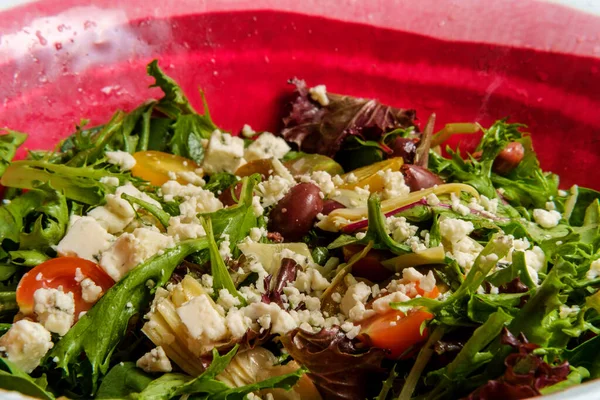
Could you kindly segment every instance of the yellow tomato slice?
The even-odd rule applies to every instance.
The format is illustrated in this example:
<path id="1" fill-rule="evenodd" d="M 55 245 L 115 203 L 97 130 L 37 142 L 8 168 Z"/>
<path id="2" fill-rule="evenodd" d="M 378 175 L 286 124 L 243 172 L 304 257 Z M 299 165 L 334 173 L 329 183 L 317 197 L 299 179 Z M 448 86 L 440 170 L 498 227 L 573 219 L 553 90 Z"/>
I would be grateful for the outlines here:
<path id="1" fill-rule="evenodd" d="M 180 156 L 156 151 L 143 151 L 132 154 L 136 161 L 136 165 L 132 168 L 131 172 L 133 176 L 149 181 L 152 185 L 159 186 L 170 180 L 169 172 L 177 173 L 184 172 L 194 172 L 200 166 L 191 160 Z M 188 183 L 184 180 L 177 179 L 182 183 Z"/>
<path id="2" fill-rule="evenodd" d="M 357 179 L 355 182 L 349 183 L 339 186 L 339 188 L 352 190 L 356 187 L 365 188 L 368 184 L 370 193 L 378 192 L 384 189 L 384 181 L 381 175 L 378 174 L 379 171 L 384 171 L 388 169 L 392 171 L 399 171 L 401 166 L 403 165 L 403 157 L 395 157 L 362 167 L 343 175 L 342 178 L 346 178 L 352 173 Z"/>

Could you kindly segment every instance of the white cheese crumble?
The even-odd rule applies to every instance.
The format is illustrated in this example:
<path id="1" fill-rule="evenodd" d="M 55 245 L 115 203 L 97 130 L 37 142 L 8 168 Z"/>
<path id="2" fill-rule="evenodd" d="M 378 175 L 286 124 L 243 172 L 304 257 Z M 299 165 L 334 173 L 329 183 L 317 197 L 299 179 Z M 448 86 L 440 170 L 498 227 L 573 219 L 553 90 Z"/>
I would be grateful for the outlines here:
<path id="1" fill-rule="evenodd" d="M 109 151 L 105 152 L 107 159 L 108 163 L 119 166 L 122 171 L 127 171 L 132 169 L 136 164 L 136 160 L 132 155 L 127 152 L 121 151 Z"/>
<path id="2" fill-rule="evenodd" d="M 275 158 L 279 159 L 285 156 L 291 149 L 290 147 L 284 139 L 276 136 L 268 132 L 264 132 L 244 150 L 244 159 L 249 162 L 254 160 Z"/>
<path id="3" fill-rule="evenodd" d="M 467 236 L 474 230 L 474 226 L 472 222 L 468 221 L 464 221 L 459 219 L 450 218 L 446 218 L 441 221 L 439 225 L 440 233 L 443 238 L 447 240 L 451 243 L 456 243 L 461 239 Z"/>
<path id="4" fill-rule="evenodd" d="M 85 302 L 90 303 L 95 303 L 102 295 L 102 287 L 98 286 L 93 280 L 89 278 L 84 278 L 80 283 L 82 291 L 82 298 Z"/>
<path id="5" fill-rule="evenodd" d="M 115 238 L 95 219 L 89 216 L 82 217 L 73 215 L 70 219 L 70 224 L 65 235 L 55 248 L 59 255 L 64 256 L 74 255 L 92 261 L 96 261 L 96 257 L 102 252 L 108 249 Z"/>
<path id="6" fill-rule="evenodd" d="M 470 213 L 470 209 L 466 206 L 460 203 L 460 197 L 455 193 L 451 193 L 451 207 L 453 211 L 463 216 L 465 216 L 469 214 Z"/>
<path id="7" fill-rule="evenodd" d="M 406 185 L 404 179 L 404 175 L 399 171 L 392 171 L 391 169 L 387 169 L 383 171 L 378 171 L 378 175 L 382 177 L 384 185 L 383 194 L 383 199 L 389 199 L 394 198 L 403 197 L 407 196 L 410 192 L 410 188 Z"/>
<path id="8" fill-rule="evenodd" d="M 137 228 L 131 233 L 125 233 L 119 236 L 111 248 L 101 254 L 100 265 L 104 271 L 116 281 L 120 280 L 125 274 L 142 262 L 167 248 L 173 247 L 175 243 L 174 239 L 161 233 L 154 227 L 154 229 L 142 227 L 144 228 Z"/>
<path id="9" fill-rule="evenodd" d="M 557 226 L 562 217 L 560 213 L 554 210 L 534 209 L 533 212 L 533 217 L 536 223 L 542 227 L 548 229 Z"/>
<path id="10" fill-rule="evenodd" d="M 576 305 L 574 305 L 570 307 L 563 305 L 562 304 L 559 308 L 559 316 L 561 319 L 565 319 L 571 316 L 576 316 L 580 311 L 580 307 Z"/>
<path id="11" fill-rule="evenodd" d="M 65 293 L 61 290 L 52 288 L 39 288 L 34 293 L 34 311 L 38 320 L 48 331 L 56 333 L 61 336 L 65 335 L 73 324 L 75 311 L 74 296 L 71 292 Z"/>
<path id="12" fill-rule="evenodd" d="M 294 185 L 295 184 L 288 180 L 277 175 L 273 176 L 270 176 L 268 180 L 260 182 L 256 187 L 256 190 L 262 199 L 261 207 L 267 207 L 275 204 L 285 196 Z"/>
<path id="13" fill-rule="evenodd" d="M 214 305 L 211 299 L 206 295 L 199 295 L 186 302 L 176 309 L 178 315 L 192 337 L 198 339 L 205 341 L 217 341 L 223 339 L 227 336 L 228 332 L 224 317 Z"/>
<path id="14" fill-rule="evenodd" d="M 322 106 L 324 106 L 324 107 L 329 105 L 329 100 L 327 96 L 326 86 L 321 84 L 313 87 L 309 89 L 309 93 L 312 99 L 317 102 Z"/>
<path id="15" fill-rule="evenodd" d="M 251 126 L 247 124 L 244 124 L 241 131 L 242 136 L 243 136 L 246 138 L 250 138 L 254 137 L 257 133 L 257 132 L 253 130 Z"/>
<path id="16" fill-rule="evenodd" d="M 590 267 L 586 274 L 586 278 L 589 279 L 595 279 L 600 276 L 600 259 L 595 259 L 590 265 Z"/>
<path id="17" fill-rule="evenodd" d="M 14 363 L 26 373 L 31 373 L 36 367 L 40 365 L 41 360 L 53 346 L 50 332 L 39 323 L 24 319 L 12 324 L 10 328 L 0 339 L 0 346 L 10 362 Z"/>
<path id="18" fill-rule="evenodd" d="M 160 345 L 145 354 L 140 358 L 136 361 L 136 366 L 149 373 L 158 372 L 168 372 L 172 371 L 172 367 L 171 363 L 164 350 Z"/>
<path id="19" fill-rule="evenodd" d="M 202 225 L 198 222 L 192 222 L 188 223 L 182 222 L 182 216 L 178 216 L 176 217 L 171 217 L 169 220 L 169 225 L 167 229 L 167 234 L 172 237 L 176 241 L 180 241 L 190 239 L 195 239 L 201 237 L 206 236 L 206 233 Z"/>
<path id="20" fill-rule="evenodd" d="M 396 241 L 400 243 L 407 241 L 417 233 L 419 227 L 409 224 L 405 217 L 397 217 L 391 216 L 386 219 L 387 228 L 391 234 L 392 238 Z"/>
<path id="21" fill-rule="evenodd" d="M 216 129 L 211 135 L 202 166 L 205 171 L 210 174 L 221 172 L 225 172 L 234 173 L 242 165 L 246 163 L 244 156 L 244 140 L 238 137 L 234 137 L 227 133 L 223 133 Z"/>
<path id="22" fill-rule="evenodd" d="M 115 177 L 107 176 L 105 176 L 100 178 L 100 182 L 109 186 L 118 187 L 120 183 L 119 179 Z"/>
<path id="23" fill-rule="evenodd" d="M 431 193 L 426 197 L 426 201 L 429 206 L 436 206 L 440 204 L 440 200 L 436 194 L 435 193 Z"/>

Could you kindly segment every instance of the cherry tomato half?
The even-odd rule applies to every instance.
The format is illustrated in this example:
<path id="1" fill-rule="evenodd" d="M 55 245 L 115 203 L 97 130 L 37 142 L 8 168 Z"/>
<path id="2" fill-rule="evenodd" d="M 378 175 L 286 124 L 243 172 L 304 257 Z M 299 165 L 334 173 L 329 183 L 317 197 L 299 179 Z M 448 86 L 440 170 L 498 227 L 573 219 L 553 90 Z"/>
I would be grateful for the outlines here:
<path id="1" fill-rule="evenodd" d="M 177 173 L 178 172 L 194 172 L 200 166 L 191 160 L 177 155 L 165 153 L 157 151 L 143 151 L 132 154 L 136 161 L 135 166 L 131 169 L 131 174 L 136 177 L 149 181 L 152 185 L 159 186 L 170 180 L 169 172 Z M 182 184 L 187 182 L 181 181 Z"/>
<path id="2" fill-rule="evenodd" d="M 408 350 L 413 346 L 424 341 L 428 336 L 427 328 L 421 333 L 420 331 L 422 323 L 433 318 L 433 314 L 422 310 L 414 310 L 407 313 L 399 311 L 391 311 L 387 313 L 374 316 L 361 323 L 361 332 L 357 338 L 369 346 L 390 350 L 389 359 L 398 359 Z"/>
<path id="3" fill-rule="evenodd" d="M 89 310 L 94 304 L 85 302 L 82 297 L 82 290 L 79 282 L 75 280 L 77 267 L 84 277 L 93 280 L 95 284 L 101 287 L 104 294 L 115 282 L 101 268 L 91 261 L 76 257 L 60 257 L 49 260 L 35 267 L 25 274 L 20 281 L 16 293 L 16 299 L 22 313 L 26 315 L 33 313 L 35 291 L 41 288 L 58 288 L 60 285 L 65 293 L 72 292 L 74 296 L 75 306 L 75 321 L 80 312 Z"/>

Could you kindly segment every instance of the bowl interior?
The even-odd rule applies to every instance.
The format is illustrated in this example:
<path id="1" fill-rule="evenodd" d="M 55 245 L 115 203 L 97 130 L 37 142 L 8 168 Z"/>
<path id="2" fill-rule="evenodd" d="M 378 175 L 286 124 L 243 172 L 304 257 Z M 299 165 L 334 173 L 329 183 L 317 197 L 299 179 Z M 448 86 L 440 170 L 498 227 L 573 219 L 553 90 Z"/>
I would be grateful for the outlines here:
<path id="1" fill-rule="evenodd" d="M 561 187 L 567 187 L 574 183 L 600 189 L 600 182 L 593 171 L 600 160 L 600 94 L 600 59 L 591 57 L 496 44 L 443 40 L 417 33 L 293 12 L 269 10 L 226 11 L 175 15 L 165 18 L 147 17 L 131 19 L 113 9 L 97 8 L 85 18 L 72 9 L 48 19 L 46 24 L 60 33 L 48 36 L 43 29 L 26 33 L 39 43 L 21 52 L 15 52 L 15 41 L 23 40 L 23 30 L 4 36 L 0 61 L 1 125 L 30 133 L 27 148 L 51 148 L 83 119 L 89 119 L 91 124 L 103 123 L 117 109 L 129 110 L 147 98 L 160 95 L 157 90 L 147 88 L 152 81 L 145 73 L 145 63 L 157 57 L 162 68 L 180 83 L 196 107 L 201 108 L 199 89 L 205 91 L 214 121 L 227 130 L 238 131 L 245 122 L 260 130 L 277 130 L 286 97 L 293 88 L 285 82 L 292 77 L 304 78 L 310 85 L 325 83 L 328 91 L 375 98 L 398 107 L 415 108 L 422 122 L 434 111 L 438 117 L 438 129 L 446 122 L 476 121 L 485 126 L 502 117 L 528 125 L 544 168 L 562 175 Z M 454 137 L 451 144 L 469 148 L 478 139 L 471 136 Z"/>

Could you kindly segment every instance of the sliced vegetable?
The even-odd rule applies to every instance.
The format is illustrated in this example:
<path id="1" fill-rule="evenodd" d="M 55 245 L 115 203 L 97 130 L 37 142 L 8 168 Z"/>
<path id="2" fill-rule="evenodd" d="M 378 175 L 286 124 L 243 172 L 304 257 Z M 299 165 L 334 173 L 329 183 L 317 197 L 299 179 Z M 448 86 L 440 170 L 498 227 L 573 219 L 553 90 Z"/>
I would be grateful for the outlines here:
<path id="1" fill-rule="evenodd" d="M 165 153 L 157 151 L 143 151 L 132 154 L 137 162 L 131 171 L 132 175 L 145 180 L 156 186 L 160 186 L 173 178 L 183 184 L 188 183 L 190 179 L 185 179 L 185 174 L 192 174 L 192 176 L 197 176 L 195 172 L 200 166 L 193 161 L 174 154 Z"/>
<path id="2" fill-rule="evenodd" d="M 82 287 L 78 279 L 90 278 L 96 286 L 100 286 L 104 295 L 114 284 L 114 281 L 96 264 L 90 261 L 76 257 L 59 257 L 45 262 L 32 269 L 23 276 L 20 281 L 17 290 L 17 300 L 20 309 L 23 314 L 28 315 L 33 314 L 34 300 L 34 293 L 41 288 L 51 288 L 58 289 L 60 286 L 65 293 L 73 293 L 75 304 L 75 320 L 77 320 L 80 313 L 88 310 L 92 307 L 94 303 L 84 301 L 82 295 Z"/>
<path id="3" fill-rule="evenodd" d="M 357 187 L 364 188 L 369 187 L 369 191 L 372 193 L 381 191 L 384 187 L 384 177 L 378 173 L 386 170 L 399 171 L 403 163 L 403 159 L 400 157 L 395 157 L 359 168 L 341 176 L 347 183 L 339 186 L 340 189 L 353 189 Z M 357 180 L 353 182 L 348 182 L 348 177 L 352 173 Z"/>
<path id="4" fill-rule="evenodd" d="M 443 247 L 441 245 L 413 253 L 405 254 L 392 258 L 387 259 L 381 262 L 382 265 L 392 271 L 399 272 L 406 268 L 422 265 L 444 263 L 446 255 Z"/>
<path id="5" fill-rule="evenodd" d="M 404 355 L 416 345 L 427 339 L 428 335 L 428 329 L 421 329 L 423 323 L 433 318 L 433 314 L 423 310 L 414 310 L 407 313 L 400 311 L 391 311 L 381 315 L 377 315 L 365 321 L 361 321 L 361 329 L 358 339 L 366 345 L 383 349 L 388 350 L 387 358 L 397 359 Z"/>

